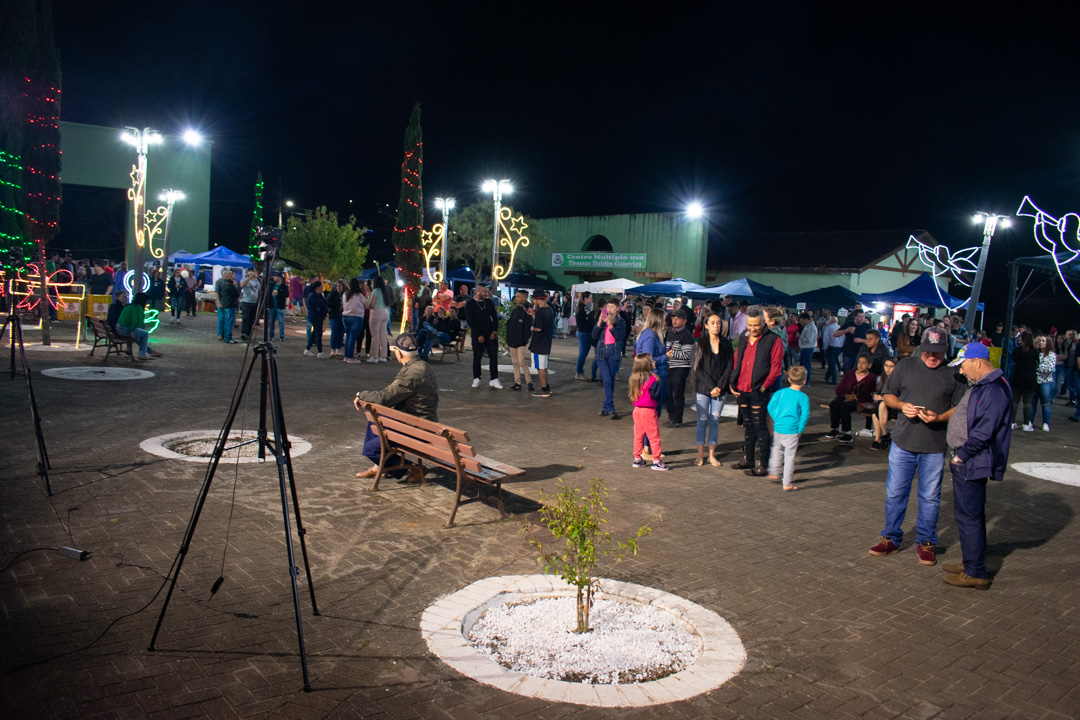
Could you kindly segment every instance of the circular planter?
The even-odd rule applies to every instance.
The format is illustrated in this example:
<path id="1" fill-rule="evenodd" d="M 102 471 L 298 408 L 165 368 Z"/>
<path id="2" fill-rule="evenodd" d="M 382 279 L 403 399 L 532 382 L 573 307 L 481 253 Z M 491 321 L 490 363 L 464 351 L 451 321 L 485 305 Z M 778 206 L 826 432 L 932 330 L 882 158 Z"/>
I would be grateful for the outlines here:
<path id="1" fill-rule="evenodd" d="M 701 647 L 694 662 L 683 670 L 658 680 L 618 685 L 587 684 L 540 678 L 505 668 L 476 650 L 467 638 L 472 625 L 489 608 L 495 605 L 551 597 L 573 597 L 577 590 L 554 575 L 516 575 L 486 578 L 439 600 L 425 610 L 421 619 L 421 632 L 430 650 L 455 670 L 479 682 L 524 696 L 550 701 L 605 707 L 638 707 L 678 701 L 715 689 L 736 675 L 745 664 L 746 654 L 740 639 L 729 623 L 717 614 L 678 596 L 636 584 L 604 579 L 594 598 L 650 606 L 664 610 L 701 641 Z"/>
<path id="2" fill-rule="evenodd" d="M 140 449 L 163 458 L 206 463 L 210 458 L 210 453 L 220 431 L 212 430 L 195 430 L 162 435 L 150 438 L 140 443 Z M 290 436 L 290 457 L 295 458 L 305 454 L 311 450 L 311 444 L 299 437 Z M 256 455 L 236 457 L 236 451 L 224 453 L 222 462 L 256 463 L 261 461 Z M 204 454 L 192 454 L 188 452 L 177 452 L 171 448 L 176 447 L 185 448 L 199 441 L 208 441 Z M 241 439 L 240 431 L 230 431 L 230 444 L 234 444 Z M 252 430 L 244 433 L 245 440 L 252 438 Z M 256 448 L 255 443 L 244 448 Z M 268 455 L 269 460 L 273 457 Z"/>
<path id="3" fill-rule="evenodd" d="M 73 367 L 42 369 L 41 374 L 50 377 L 61 379 L 83 381 L 105 381 L 138 380 L 154 377 L 154 372 L 134 368 L 116 367 L 86 366 L 88 367 Z"/>
<path id="4" fill-rule="evenodd" d="M 1032 462 L 1012 463 L 1012 469 L 1029 476 L 1057 483 L 1080 487 L 1080 465 L 1068 463 Z"/>

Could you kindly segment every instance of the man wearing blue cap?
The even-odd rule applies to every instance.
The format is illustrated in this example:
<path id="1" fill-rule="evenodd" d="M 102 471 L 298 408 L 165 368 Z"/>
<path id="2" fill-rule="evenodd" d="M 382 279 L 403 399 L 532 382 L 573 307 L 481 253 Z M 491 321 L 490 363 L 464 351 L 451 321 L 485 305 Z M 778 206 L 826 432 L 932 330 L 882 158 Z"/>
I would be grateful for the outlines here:
<path id="1" fill-rule="evenodd" d="M 1012 392 L 1001 371 L 991 364 L 987 347 L 975 341 L 963 346 L 951 366 L 958 366 L 968 382 L 969 390 L 955 408 L 947 426 L 947 442 L 951 452 L 950 466 L 954 496 L 954 512 L 962 553 L 962 563 L 943 564 L 944 582 L 957 587 L 987 589 L 989 584 L 985 563 L 986 535 L 985 510 L 987 480 L 1002 480 L 1007 463 L 1011 439 L 1010 423 Z"/>

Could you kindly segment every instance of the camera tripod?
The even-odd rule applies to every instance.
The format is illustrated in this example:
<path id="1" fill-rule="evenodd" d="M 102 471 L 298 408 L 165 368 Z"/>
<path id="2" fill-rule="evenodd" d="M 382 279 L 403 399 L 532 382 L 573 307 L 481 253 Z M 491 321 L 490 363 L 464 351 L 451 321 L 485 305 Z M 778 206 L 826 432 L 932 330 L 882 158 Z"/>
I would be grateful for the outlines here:
<path id="1" fill-rule="evenodd" d="M 319 616 L 305 540 L 306 532 L 302 524 L 281 399 L 279 378 L 274 346 L 269 337 L 269 321 L 270 273 L 276 254 L 278 241 L 270 240 L 263 255 L 264 273 L 257 315 L 264 318 L 263 341 L 255 345 L 246 359 L 223 426 L 212 453 L 208 469 L 185 533 L 169 586 L 148 650 L 154 651 L 156 639 L 161 628 L 185 558 L 193 538 L 199 518 L 223 453 L 254 443 L 258 443 L 258 457 L 263 461 L 268 453 L 274 457 L 276 463 L 282 507 L 288 562 L 302 669 L 304 692 L 310 692 L 310 687 L 297 578 L 299 570 L 296 566 L 289 506 L 290 493 L 305 568 L 313 615 Z M 228 446 L 232 426 L 257 362 L 260 366 L 259 409 L 259 427 L 255 438 Z M 272 437 L 268 436 L 267 419 L 268 410 L 272 426 Z M 217 579 L 211 593 L 216 592 L 224 577 Z"/>
<path id="2" fill-rule="evenodd" d="M 17 374 L 25 377 L 30 404 L 38 453 L 37 474 L 43 478 L 48 496 L 52 497 L 51 484 L 48 472 L 51 467 L 41 425 L 41 420 L 32 383 L 32 374 L 29 369 L 23 338 L 21 319 L 19 315 L 12 313 L 5 320 L 3 326 L 0 326 L 0 340 L 6 331 L 9 335 L 10 349 L 10 375 L 13 380 Z M 19 368 L 16 367 L 16 343 L 18 346 Z"/>

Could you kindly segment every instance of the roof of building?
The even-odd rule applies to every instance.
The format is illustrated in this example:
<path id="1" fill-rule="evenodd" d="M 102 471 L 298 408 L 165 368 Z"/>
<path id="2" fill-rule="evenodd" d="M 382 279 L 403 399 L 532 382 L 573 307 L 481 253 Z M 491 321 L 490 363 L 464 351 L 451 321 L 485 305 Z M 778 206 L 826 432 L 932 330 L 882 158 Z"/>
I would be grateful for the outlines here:
<path id="1" fill-rule="evenodd" d="M 921 241 L 931 246 L 939 244 L 925 229 L 907 230 L 733 233 L 710 238 L 706 268 L 713 270 L 798 271 L 831 272 L 859 272 L 905 247 L 909 236 L 913 235 Z"/>

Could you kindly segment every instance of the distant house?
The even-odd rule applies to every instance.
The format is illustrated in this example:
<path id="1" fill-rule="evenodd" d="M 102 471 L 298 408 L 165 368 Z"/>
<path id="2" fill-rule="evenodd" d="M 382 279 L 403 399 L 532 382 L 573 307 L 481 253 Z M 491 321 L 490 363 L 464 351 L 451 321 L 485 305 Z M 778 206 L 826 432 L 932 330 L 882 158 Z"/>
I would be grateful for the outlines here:
<path id="1" fill-rule="evenodd" d="M 791 295 L 833 285 L 840 285 L 858 293 L 884 292 L 902 286 L 928 269 L 919 260 L 918 252 L 906 248 L 909 235 L 932 247 L 939 244 L 925 229 L 910 230 L 762 233 L 727 234 L 711 238 L 708 246 L 705 279 L 708 286 L 746 277 L 772 286 Z"/>

